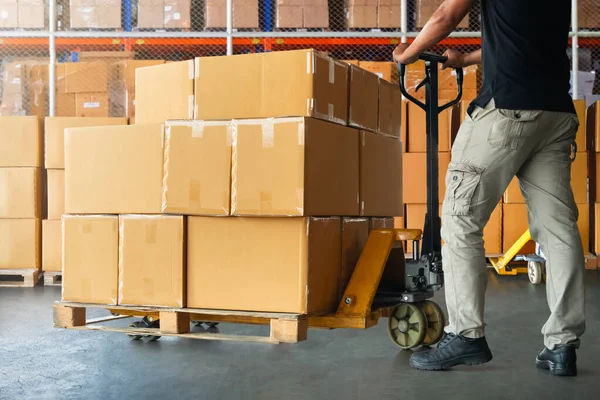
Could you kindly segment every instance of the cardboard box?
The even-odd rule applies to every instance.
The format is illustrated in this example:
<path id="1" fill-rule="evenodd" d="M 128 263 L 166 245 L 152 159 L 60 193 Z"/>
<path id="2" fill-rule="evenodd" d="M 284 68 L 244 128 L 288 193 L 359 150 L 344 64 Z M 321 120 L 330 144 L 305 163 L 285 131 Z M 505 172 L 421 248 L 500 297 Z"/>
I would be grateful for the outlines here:
<path id="1" fill-rule="evenodd" d="M 217 215 L 226 216 L 230 214 L 232 121 L 172 121 L 167 121 L 165 136 L 165 153 L 162 208 L 162 213 L 173 214 L 196 215 Z"/>
<path id="2" fill-rule="evenodd" d="M 377 128 L 379 99 L 379 78 L 375 74 L 354 65 L 350 65 L 349 72 L 349 101 L 348 122 L 350 126 L 364 129 L 376 132 Z"/>
<path id="3" fill-rule="evenodd" d="M 293 216 L 319 216 L 340 215 L 359 216 L 359 162 L 358 135 L 359 131 L 314 119 L 300 117 L 234 121 L 232 167 L 232 215 Z"/>
<path id="4" fill-rule="evenodd" d="M 2 70 L 2 95 L 11 94 L 22 94 L 26 92 L 27 79 L 28 73 L 28 66 L 26 62 L 20 60 L 16 61 L 3 63 Z"/>
<path id="5" fill-rule="evenodd" d="M 394 220 L 394 228 L 397 229 L 405 229 L 405 218 L 403 217 L 395 217 Z"/>
<path id="6" fill-rule="evenodd" d="M 48 169 L 65 169 L 64 154 L 64 132 L 66 128 L 98 126 L 127 125 L 127 118 L 85 118 L 63 117 L 46 117 L 45 122 L 45 167 Z"/>
<path id="7" fill-rule="evenodd" d="M 146 29 L 159 28 L 164 28 L 165 16 L 165 5 L 164 0 L 138 0 L 138 28 Z"/>
<path id="8" fill-rule="evenodd" d="M 0 168 L 0 218 L 42 218 L 42 204 L 41 197 L 42 193 L 41 168 Z"/>
<path id="9" fill-rule="evenodd" d="M 443 0 L 416 0 L 415 7 L 415 19 L 417 28 L 423 28 L 427 22 L 441 5 L 443 2 Z M 469 28 L 469 15 L 467 14 L 463 19 L 457 26 L 457 28 Z"/>
<path id="10" fill-rule="evenodd" d="M 328 0 L 304 0 L 303 20 L 303 24 L 304 28 L 329 28 L 329 15 Z"/>
<path id="11" fill-rule="evenodd" d="M 121 10 L 120 3 L 114 1 L 106 0 L 86 1 L 88 0 L 70 0 L 70 28 L 121 28 Z"/>
<path id="12" fill-rule="evenodd" d="M 109 118 L 109 97 L 107 92 L 102 93 L 99 92 L 95 93 L 76 93 L 76 113 L 77 117 L 84 117 L 105 118 Z"/>
<path id="13" fill-rule="evenodd" d="M 1 100 L 0 107 L 0 116 L 21 116 L 26 114 L 26 102 L 24 93 L 4 93 Z"/>
<path id="14" fill-rule="evenodd" d="M 341 299 L 353 273 L 369 235 L 369 219 L 365 218 L 346 218 L 341 218 L 341 247 L 342 251 L 341 258 L 341 270 L 338 289 L 338 299 Z"/>
<path id="15" fill-rule="evenodd" d="M 503 248 L 502 244 L 503 236 L 503 204 L 499 203 L 493 211 L 489 220 L 484 229 L 483 236 L 484 239 L 485 253 L 489 255 L 498 255 L 503 253 Z"/>
<path id="16" fill-rule="evenodd" d="M 379 79 L 379 102 L 378 125 L 378 132 L 400 138 L 402 119 L 403 118 L 402 113 L 403 109 L 402 96 L 399 87 L 382 79 Z"/>
<path id="17" fill-rule="evenodd" d="M 16 117 L 0 117 L 0 158 L 0 167 L 43 167 L 42 135 L 41 122 L 39 118 L 27 116 L 20 116 Z"/>
<path id="18" fill-rule="evenodd" d="M 600 152 L 600 101 L 591 104 L 587 112 L 586 125 L 586 134 L 588 141 L 587 148 L 591 150 L 594 149 L 596 153 Z"/>
<path id="19" fill-rule="evenodd" d="M 156 214 L 161 213 L 163 168 L 163 124 L 148 124 L 143 125 L 72 128 L 65 129 L 65 212 L 71 214 L 124 214 L 135 213 Z"/>
<path id="20" fill-rule="evenodd" d="M 528 216 L 525 204 L 503 204 L 503 252 L 505 252 L 529 229 L 528 222 Z M 529 241 L 518 254 L 530 254 L 535 252 L 535 244 L 533 241 Z"/>
<path id="21" fill-rule="evenodd" d="M 377 8 L 378 0 L 348 0 L 348 6 L 346 15 L 348 28 L 373 28 L 377 27 L 378 20 L 377 19 Z"/>
<path id="22" fill-rule="evenodd" d="M 375 229 L 393 229 L 394 227 L 394 219 L 397 217 L 370 217 L 368 218 L 369 222 L 369 232 Z"/>
<path id="23" fill-rule="evenodd" d="M 0 28 L 18 28 L 18 6 L 16 1 L 12 2 L 4 2 L 0 3 Z"/>
<path id="24" fill-rule="evenodd" d="M 379 0 L 377 10 L 377 28 L 396 28 L 400 27 L 401 23 L 400 10 L 400 0 Z"/>
<path id="25" fill-rule="evenodd" d="M 42 220 L 42 267 L 43 271 L 54 272 L 62 272 L 62 221 L 60 220 Z"/>
<path id="26" fill-rule="evenodd" d="M 426 112 L 419 107 L 415 103 L 409 102 L 408 107 L 407 123 L 408 125 L 407 132 L 408 136 L 407 141 L 407 151 L 410 153 L 422 153 L 426 152 Z M 438 123 L 438 152 L 449 152 L 451 149 L 451 138 L 452 114 L 450 108 L 439 114 Z"/>
<path id="27" fill-rule="evenodd" d="M 418 229 L 423 231 L 425 223 L 425 219 L 427 211 L 427 204 L 407 204 L 406 206 L 405 223 L 406 229 Z M 442 205 L 440 202 L 438 209 L 438 214 L 441 219 L 442 209 Z M 412 252 L 412 248 L 408 249 Z"/>
<path id="28" fill-rule="evenodd" d="M 175 62 L 136 69 L 136 124 L 155 123 L 163 123 L 167 119 L 192 119 L 194 102 L 194 60 Z"/>
<path id="29" fill-rule="evenodd" d="M 362 68 L 372 72 L 379 76 L 380 78 L 397 85 L 399 84 L 399 73 L 397 64 L 390 62 L 370 62 L 360 61 L 359 65 Z"/>
<path id="30" fill-rule="evenodd" d="M 63 170 L 51 169 L 53 170 L 47 170 L 48 196 L 48 220 L 60 220 L 62 216 L 65 212 L 64 208 L 65 200 L 65 171 Z"/>
<path id="31" fill-rule="evenodd" d="M 426 180 L 427 176 L 426 167 L 426 153 L 405 153 L 403 156 L 403 199 L 405 204 L 425 204 L 427 201 Z M 450 159 L 450 153 L 438 153 L 438 168 L 439 201 L 443 201 L 445 194 L 445 179 Z"/>
<path id="32" fill-rule="evenodd" d="M 577 204 L 579 215 L 577 223 L 582 242 L 583 250 L 584 254 L 589 254 L 590 250 L 590 205 L 586 203 L 586 204 Z"/>
<path id="33" fill-rule="evenodd" d="M 186 221 L 184 216 L 146 215 L 119 215 L 119 272 L 118 279 L 119 283 L 118 304 L 124 305 L 185 307 L 186 303 L 185 255 L 186 241 Z"/>
<path id="34" fill-rule="evenodd" d="M 584 152 L 587 148 L 586 138 L 587 128 L 586 121 L 587 123 L 586 108 L 586 104 L 585 100 L 573 100 L 573 101 L 579 122 L 579 127 L 577 131 L 576 136 L 577 152 Z"/>
<path id="35" fill-rule="evenodd" d="M 106 92 L 108 91 L 108 67 L 106 62 L 77 62 L 73 63 L 64 63 L 64 74 L 65 89 L 66 93 Z"/>
<path id="36" fill-rule="evenodd" d="M 233 0 L 232 7 L 232 12 L 233 28 L 259 28 L 258 5 L 258 0 Z M 210 28 L 226 28 L 226 0 L 207 0 L 205 7 L 205 27 Z"/>
<path id="37" fill-rule="evenodd" d="M 124 87 L 128 90 L 135 91 L 135 84 L 136 70 L 139 68 L 165 64 L 165 60 L 125 60 L 119 63 L 119 80 L 124 83 Z M 163 0 L 160 0 L 161 4 Z"/>
<path id="38" fill-rule="evenodd" d="M 63 259 L 62 270 L 63 274 L 62 301 L 68 301 L 117 305 L 118 285 L 119 235 L 118 216 L 102 215 L 79 216 L 73 215 L 64 215 L 62 219 L 63 235 Z"/>
<path id="39" fill-rule="evenodd" d="M 588 154 L 585 152 L 578 152 L 574 161 L 571 166 L 571 185 L 576 203 L 587 203 L 588 199 L 588 195 L 587 191 L 588 187 Z M 504 203 L 519 204 L 525 203 L 517 178 L 515 176 L 512 180 L 504 194 Z"/>
<path id="40" fill-rule="evenodd" d="M 276 19 L 275 26 L 278 28 L 303 28 L 303 16 L 304 0 L 277 0 L 275 4 Z"/>
<path id="41" fill-rule="evenodd" d="M 597 254 L 600 252 L 600 203 L 595 203 L 594 205 L 595 209 L 594 220 L 594 253 Z"/>
<path id="42" fill-rule="evenodd" d="M 60 93 L 56 92 L 56 108 L 55 115 L 58 117 L 76 117 L 75 96 L 77 96 L 73 93 Z"/>
<path id="43" fill-rule="evenodd" d="M 396 139 L 372 133 L 360 131 L 360 216 L 403 216 L 402 189 L 402 181 L 403 171 L 401 142 Z"/>
<path id="44" fill-rule="evenodd" d="M 315 314 L 323 314 L 335 311 L 339 303 L 338 289 L 341 266 L 340 218 L 230 218 L 188 217 L 188 307 L 273 312 L 283 312 Z"/>
<path id="45" fill-rule="evenodd" d="M 30 86 L 29 90 L 30 110 L 30 114 L 42 119 L 47 114 L 46 109 L 47 102 L 48 70 L 48 65 L 35 65 L 30 68 Z"/>
<path id="46" fill-rule="evenodd" d="M 401 121 L 400 134 L 400 139 L 402 143 L 403 152 L 406 152 L 407 137 L 408 123 L 407 125 L 408 106 L 408 102 L 407 98 L 402 100 L 401 113 L 402 117 Z"/>
<path id="47" fill-rule="evenodd" d="M 0 269 L 41 269 L 41 221 L 38 219 L 0 219 Z"/>
<path id="48" fill-rule="evenodd" d="M 195 119 L 261 118 L 295 116 L 305 116 L 323 119 L 345 125 L 347 121 L 348 107 L 348 64 L 330 58 L 312 50 L 297 50 L 230 56 L 196 58 L 195 92 L 203 94 L 196 97 L 195 108 Z M 244 95 L 240 97 L 239 90 L 244 87 Z"/>
<path id="49" fill-rule="evenodd" d="M 18 9 L 18 24 L 20 28 L 37 29 L 43 29 L 46 25 L 46 11 L 47 7 L 42 0 L 42 2 L 23 0 L 19 0 Z"/>
<path id="50" fill-rule="evenodd" d="M 164 0 L 164 27 L 168 29 L 179 28 L 187 29 L 191 28 L 191 0 Z"/>

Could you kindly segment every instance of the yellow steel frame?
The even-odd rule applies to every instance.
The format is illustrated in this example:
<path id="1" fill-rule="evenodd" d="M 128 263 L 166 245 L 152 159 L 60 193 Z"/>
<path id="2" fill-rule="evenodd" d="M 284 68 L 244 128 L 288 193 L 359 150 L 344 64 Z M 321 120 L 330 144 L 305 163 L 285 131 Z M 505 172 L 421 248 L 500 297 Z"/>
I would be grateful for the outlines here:
<path id="1" fill-rule="evenodd" d="M 510 263 L 523 247 L 525 244 L 531 240 L 531 236 L 529 228 L 508 250 L 505 254 L 497 258 L 490 257 L 489 259 L 492 265 L 499 275 L 507 275 L 528 274 L 528 267 L 512 267 L 507 269 L 508 264 Z"/>

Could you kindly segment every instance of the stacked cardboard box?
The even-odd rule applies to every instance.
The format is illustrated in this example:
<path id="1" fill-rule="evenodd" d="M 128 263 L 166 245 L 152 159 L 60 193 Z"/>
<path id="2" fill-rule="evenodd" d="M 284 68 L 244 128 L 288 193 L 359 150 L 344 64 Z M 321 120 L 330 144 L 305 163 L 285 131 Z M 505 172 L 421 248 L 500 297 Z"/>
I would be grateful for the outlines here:
<path id="1" fill-rule="evenodd" d="M 46 26 L 47 6 L 43 0 L 18 0 L 18 26 L 21 28 L 36 29 L 42 29 Z"/>
<path id="2" fill-rule="evenodd" d="M 439 7 L 440 7 L 444 0 L 416 0 L 415 5 L 415 26 L 418 28 L 422 28 L 432 16 Z M 463 19 L 457 26 L 457 28 L 465 28 L 465 29 L 469 27 L 469 13 Z"/>
<path id="3" fill-rule="evenodd" d="M 138 28 L 147 29 L 187 29 L 191 28 L 191 0 L 139 0 L 138 7 Z"/>
<path id="4" fill-rule="evenodd" d="M 135 117 L 136 94 L 135 91 L 135 72 L 138 68 L 156 65 L 164 64 L 164 60 L 126 60 L 119 63 L 118 67 L 119 81 L 122 85 L 119 85 L 118 91 L 120 96 L 122 93 L 125 97 L 122 102 L 125 106 L 125 115 L 132 120 L 132 124 Z"/>
<path id="5" fill-rule="evenodd" d="M 65 205 L 64 230 L 63 299 L 105 303 L 310 313 L 324 313 L 334 311 L 370 229 L 393 226 L 393 216 L 401 216 L 401 147 L 398 123 L 385 121 L 391 111 L 381 113 L 378 106 L 369 108 L 369 114 L 357 117 L 357 125 L 368 120 L 370 131 L 348 127 L 348 116 L 361 100 L 354 92 L 380 93 L 380 81 L 364 71 L 348 72 L 348 65 L 310 50 L 238 56 L 198 58 L 194 61 L 145 67 L 136 70 L 136 91 L 149 101 L 137 103 L 137 124 L 130 126 L 67 129 L 65 136 Z M 384 95 L 400 102 L 393 85 L 383 88 Z M 187 120 L 191 98 L 196 120 Z M 93 276 L 103 280 L 91 288 L 86 284 Z M 164 110 L 164 98 L 180 106 Z M 376 131 L 379 125 L 389 126 L 387 135 Z M 245 82 L 243 97 L 239 93 L 240 82 Z M 379 96 L 370 99 L 379 104 Z"/>
<path id="6" fill-rule="evenodd" d="M 329 17 L 328 2 L 325 0 L 278 0 L 275 5 L 276 15 L 276 27 L 280 29 L 317 28 L 329 28 Z"/>
<path id="7" fill-rule="evenodd" d="M 590 163 L 589 178 L 590 200 L 590 204 L 594 203 L 594 207 L 590 207 L 590 226 L 594 228 L 590 232 L 590 242 L 596 255 L 600 255 L 600 173 L 600 102 L 596 102 L 587 109 L 587 114 L 586 123 L 587 121 L 588 144 Z"/>
<path id="8" fill-rule="evenodd" d="M 0 28 L 18 28 L 18 0 L 0 0 Z"/>
<path id="9" fill-rule="evenodd" d="M 258 0 L 233 0 L 232 5 L 232 18 L 233 28 L 238 29 L 259 29 L 259 15 Z M 205 28 L 214 29 L 222 29 L 226 28 L 227 21 L 226 16 L 226 0 L 207 0 L 205 3 Z"/>
<path id="10" fill-rule="evenodd" d="M 97 117 L 109 117 L 108 70 L 108 64 L 105 62 L 98 61 L 96 62 L 82 62 L 57 64 L 57 81 L 56 114 L 58 116 Z"/>
<path id="11" fill-rule="evenodd" d="M 108 29 L 121 28 L 121 0 L 69 0 L 70 23 L 70 27 L 76 29 L 95 28 Z"/>
<path id="12" fill-rule="evenodd" d="M 47 218 L 42 223 L 42 241 L 43 245 L 42 256 L 42 270 L 52 272 L 60 272 L 62 260 L 62 229 L 61 218 L 64 213 L 65 193 L 64 133 L 65 128 L 96 126 L 127 125 L 127 118 L 87 118 L 65 117 L 46 117 L 45 122 L 44 136 L 45 156 L 45 165 L 47 176 Z"/>
<path id="13" fill-rule="evenodd" d="M 42 131 L 38 117 L 0 117 L 0 191 L 0 259 L 0 269 L 24 269 L 39 270 L 41 258 L 41 220 L 44 213 L 42 201 L 43 176 L 42 171 L 43 162 L 42 139 Z"/>

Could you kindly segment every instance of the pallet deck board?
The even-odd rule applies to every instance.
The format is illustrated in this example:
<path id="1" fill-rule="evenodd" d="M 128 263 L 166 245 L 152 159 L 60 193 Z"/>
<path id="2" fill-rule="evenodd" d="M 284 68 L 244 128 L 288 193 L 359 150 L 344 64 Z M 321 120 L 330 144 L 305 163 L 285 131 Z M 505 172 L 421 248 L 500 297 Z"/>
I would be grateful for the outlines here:
<path id="1" fill-rule="evenodd" d="M 44 270 L 43 275 L 44 286 L 62 286 L 62 272 L 52 271 L 45 271 Z"/>
<path id="2" fill-rule="evenodd" d="M 41 272 L 36 269 L 0 269 L 0 287 L 32 287 L 36 286 L 39 281 L 41 277 Z M 1 278 L 1 276 L 10 276 L 18 278 L 22 278 L 22 280 L 6 280 Z"/>

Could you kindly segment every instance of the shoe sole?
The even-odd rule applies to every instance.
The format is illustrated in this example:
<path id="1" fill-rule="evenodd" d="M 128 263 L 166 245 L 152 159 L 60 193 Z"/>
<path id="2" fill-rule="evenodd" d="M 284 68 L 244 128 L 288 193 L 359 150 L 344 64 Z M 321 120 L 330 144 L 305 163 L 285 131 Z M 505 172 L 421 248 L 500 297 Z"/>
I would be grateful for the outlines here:
<path id="1" fill-rule="evenodd" d="M 409 365 L 413 368 L 421 370 L 436 371 L 440 371 L 449 369 L 455 366 L 462 365 L 472 366 L 484 364 L 490 362 L 493 358 L 492 353 L 480 353 L 475 355 L 461 356 L 457 357 L 449 361 L 443 363 L 431 364 L 423 364 L 416 362 L 411 359 L 409 361 Z"/>
<path id="2" fill-rule="evenodd" d="M 557 364 L 551 361 L 547 360 L 540 360 L 536 357 L 536 366 L 541 369 L 549 370 L 552 375 L 559 376 L 577 376 L 577 371 L 576 366 L 566 365 Z"/>

